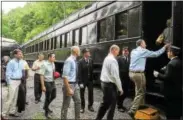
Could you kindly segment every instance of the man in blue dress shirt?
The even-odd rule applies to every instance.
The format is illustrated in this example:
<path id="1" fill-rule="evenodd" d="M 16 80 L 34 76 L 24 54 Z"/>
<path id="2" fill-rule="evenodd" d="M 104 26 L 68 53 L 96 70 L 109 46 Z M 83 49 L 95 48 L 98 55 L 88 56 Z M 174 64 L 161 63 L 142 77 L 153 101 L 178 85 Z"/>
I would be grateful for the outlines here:
<path id="1" fill-rule="evenodd" d="M 6 80 L 8 88 L 8 98 L 6 102 L 5 100 L 5 105 L 3 107 L 2 117 L 5 118 L 10 114 L 12 116 L 17 117 L 19 116 L 16 110 L 17 101 L 19 86 L 21 82 L 22 76 L 22 72 L 24 68 L 24 64 L 22 58 L 21 60 L 22 56 L 22 51 L 18 49 L 16 49 L 13 51 L 14 59 L 11 60 L 7 65 L 6 76 Z"/>
<path id="2" fill-rule="evenodd" d="M 70 104 L 71 98 L 74 100 L 75 108 L 75 119 L 80 119 L 80 111 L 81 105 L 80 94 L 80 90 L 78 85 L 77 74 L 78 69 L 76 61 L 77 58 L 80 54 L 80 48 L 77 46 L 72 46 L 71 49 L 71 54 L 66 60 L 64 64 L 63 70 L 63 74 L 62 76 L 64 81 L 63 92 L 63 101 L 61 113 L 61 119 L 65 120 L 66 118 L 67 120 L 67 114 L 68 108 Z M 68 95 L 67 93 L 69 92 L 68 89 L 68 85 L 70 89 L 71 92 L 72 90 L 72 94 Z"/>
<path id="3" fill-rule="evenodd" d="M 132 106 L 128 112 L 128 114 L 133 118 L 136 111 L 139 107 L 139 106 L 144 104 L 144 100 L 146 87 L 146 81 L 144 72 L 145 70 L 146 59 L 151 57 L 151 58 L 160 56 L 160 55 L 164 53 L 166 49 L 169 45 L 170 44 L 167 44 L 159 50 L 157 51 L 151 51 L 146 49 L 146 44 L 144 40 L 142 39 L 141 39 L 136 42 L 137 48 L 133 50 L 132 49 L 131 55 L 129 71 L 129 75 L 131 80 L 135 83 L 135 98 L 134 98 Z"/>

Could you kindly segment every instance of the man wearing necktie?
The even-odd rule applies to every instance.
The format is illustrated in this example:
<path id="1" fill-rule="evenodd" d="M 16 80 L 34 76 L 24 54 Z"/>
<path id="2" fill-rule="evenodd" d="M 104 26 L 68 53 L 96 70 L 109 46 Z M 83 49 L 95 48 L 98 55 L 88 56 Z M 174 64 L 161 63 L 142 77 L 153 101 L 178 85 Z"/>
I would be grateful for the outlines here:
<path id="1" fill-rule="evenodd" d="M 87 48 L 83 49 L 82 54 L 83 52 L 83 59 L 82 57 L 79 61 L 78 68 L 78 78 L 80 86 L 80 90 L 81 104 L 81 111 L 79 112 L 84 113 L 85 105 L 85 100 L 84 95 L 86 86 L 88 89 L 88 110 L 92 112 L 94 111 L 93 106 L 92 108 L 93 102 L 93 76 L 92 78 L 93 74 L 93 62 L 91 58 L 90 57 L 90 53 L 89 49 L 85 49 Z"/>
<path id="2" fill-rule="evenodd" d="M 117 58 L 118 63 L 119 67 L 120 77 L 122 85 L 122 87 L 124 91 L 123 95 L 119 96 L 118 97 L 117 103 L 118 105 L 118 110 L 121 112 L 123 112 L 127 109 L 123 106 L 123 102 L 126 97 L 127 97 L 128 93 L 130 79 L 129 78 L 129 52 L 128 47 L 124 47 L 122 50 L 122 55 Z"/>
<path id="3" fill-rule="evenodd" d="M 178 57 L 180 53 L 181 49 L 178 47 L 172 45 L 167 52 L 167 55 L 170 60 L 170 62 L 169 62 L 164 70 L 165 71 L 160 72 L 154 71 L 154 76 L 158 78 L 163 81 L 164 81 L 164 92 L 166 108 L 165 110 L 167 119 L 174 120 L 180 119 L 180 118 L 182 114 L 182 62 L 180 58 Z"/>

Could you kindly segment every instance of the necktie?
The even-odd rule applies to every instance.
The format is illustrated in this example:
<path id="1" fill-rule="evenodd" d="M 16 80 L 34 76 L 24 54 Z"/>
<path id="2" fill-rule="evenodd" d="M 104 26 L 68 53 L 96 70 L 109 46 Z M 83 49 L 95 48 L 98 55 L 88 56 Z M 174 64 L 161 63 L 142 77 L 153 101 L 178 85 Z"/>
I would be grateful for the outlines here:
<path id="1" fill-rule="evenodd" d="M 128 57 L 126 57 L 126 62 L 128 62 Z"/>

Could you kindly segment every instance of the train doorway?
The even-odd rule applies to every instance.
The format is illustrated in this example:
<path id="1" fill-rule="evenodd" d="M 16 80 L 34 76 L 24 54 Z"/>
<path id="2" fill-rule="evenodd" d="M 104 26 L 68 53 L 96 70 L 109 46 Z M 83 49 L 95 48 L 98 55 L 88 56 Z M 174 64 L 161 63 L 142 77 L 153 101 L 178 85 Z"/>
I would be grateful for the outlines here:
<path id="1" fill-rule="evenodd" d="M 171 18 L 172 14 L 172 2 L 170 1 L 165 2 L 163 1 L 149 1 L 147 2 L 143 2 L 142 15 L 142 27 L 143 33 L 142 35 L 144 40 L 145 40 L 147 45 L 147 49 L 155 51 L 156 50 L 160 49 L 163 45 L 156 45 L 156 40 L 158 37 L 163 31 L 167 26 L 166 25 L 166 21 Z M 164 106 L 161 98 L 163 98 L 162 90 L 162 86 L 160 86 L 164 83 L 157 84 L 154 76 L 153 73 L 154 70 L 159 70 L 167 64 L 169 60 L 167 57 L 166 53 L 164 53 L 164 54 L 157 58 L 149 58 L 147 59 L 146 68 L 146 82 L 147 92 L 146 97 L 147 95 L 150 100 L 146 100 L 149 101 L 151 105 L 152 104 L 156 106 L 157 103 L 156 100 L 160 102 L 161 101 L 160 105 Z M 152 99 L 152 103 L 151 101 Z"/>

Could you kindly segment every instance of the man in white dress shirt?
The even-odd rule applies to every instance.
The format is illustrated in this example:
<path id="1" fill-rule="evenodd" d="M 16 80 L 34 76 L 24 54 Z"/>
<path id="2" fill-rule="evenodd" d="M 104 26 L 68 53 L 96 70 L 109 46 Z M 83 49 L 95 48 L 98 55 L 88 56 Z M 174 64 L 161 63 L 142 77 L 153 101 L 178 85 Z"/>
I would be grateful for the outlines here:
<path id="1" fill-rule="evenodd" d="M 100 78 L 101 80 L 101 85 L 103 93 L 103 100 L 99 108 L 96 120 L 101 120 L 105 114 L 108 109 L 109 109 L 107 117 L 108 120 L 113 120 L 117 98 L 117 91 L 119 91 L 119 94 L 122 95 L 123 93 L 121 81 L 119 75 L 119 68 L 118 63 L 115 57 L 119 54 L 119 50 L 120 50 L 118 46 L 116 45 L 112 45 L 110 48 L 110 52 L 106 58 L 104 60 Z"/>

